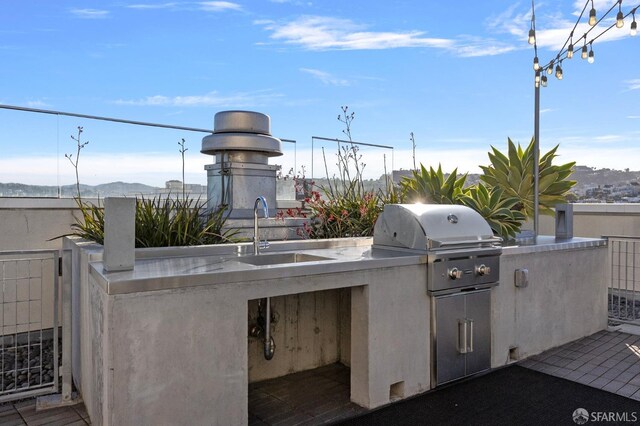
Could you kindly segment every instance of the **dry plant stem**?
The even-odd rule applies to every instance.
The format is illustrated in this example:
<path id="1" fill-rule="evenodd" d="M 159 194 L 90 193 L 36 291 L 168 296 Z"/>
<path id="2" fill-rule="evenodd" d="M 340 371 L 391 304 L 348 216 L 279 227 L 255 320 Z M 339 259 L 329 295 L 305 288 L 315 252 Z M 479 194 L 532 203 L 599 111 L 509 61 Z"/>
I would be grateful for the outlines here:
<path id="1" fill-rule="evenodd" d="M 74 154 L 65 154 L 65 156 L 71 163 L 75 170 L 76 180 L 76 184 L 78 200 L 81 200 L 80 186 L 79 179 L 79 172 L 78 167 L 80 152 L 85 146 L 89 144 L 89 141 L 82 143 L 81 140 L 81 135 L 83 131 L 83 127 L 78 125 L 77 130 L 78 130 L 77 137 L 71 136 L 72 140 L 76 141 L 77 147 L 76 158 L 75 163 L 72 158 Z"/>
<path id="2" fill-rule="evenodd" d="M 182 161 L 182 191 L 183 199 L 185 199 L 185 162 L 184 153 L 189 149 L 184 147 L 185 141 L 184 137 L 183 139 L 182 137 L 181 142 L 177 142 L 180 147 L 179 152 L 181 153 Z"/>
<path id="3" fill-rule="evenodd" d="M 417 171 L 416 162 L 416 158 L 415 154 L 416 146 L 415 141 L 414 134 L 412 131 L 410 134 L 410 139 L 412 143 L 413 164 L 413 169 Z"/>

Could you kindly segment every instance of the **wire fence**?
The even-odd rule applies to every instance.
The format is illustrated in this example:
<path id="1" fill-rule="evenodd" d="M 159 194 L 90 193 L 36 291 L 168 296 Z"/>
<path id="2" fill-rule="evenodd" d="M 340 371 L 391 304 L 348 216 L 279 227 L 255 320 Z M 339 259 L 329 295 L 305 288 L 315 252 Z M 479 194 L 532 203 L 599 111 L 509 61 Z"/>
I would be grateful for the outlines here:
<path id="1" fill-rule="evenodd" d="M 1 286 L 0 323 L 0 402 L 58 391 L 59 378 L 58 297 L 59 256 L 56 250 L 38 250 L 25 252 L 0 252 L 0 282 Z"/>
<path id="2" fill-rule="evenodd" d="M 609 236 L 608 241 L 610 272 L 610 280 L 608 292 L 608 302 L 609 320 L 640 324 L 640 237 L 627 237 Z"/>

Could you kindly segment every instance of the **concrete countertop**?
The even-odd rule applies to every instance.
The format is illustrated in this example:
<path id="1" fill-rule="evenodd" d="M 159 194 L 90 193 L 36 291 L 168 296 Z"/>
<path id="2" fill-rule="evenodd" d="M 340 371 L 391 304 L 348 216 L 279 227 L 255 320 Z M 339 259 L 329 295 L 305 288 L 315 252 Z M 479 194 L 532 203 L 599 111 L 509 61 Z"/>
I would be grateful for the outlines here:
<path id="1" fill-rule="evenodd" d="M 503 256 L 521 254 L 525 254 L 545 252 L 561 250 L 575 250 L 595 247 L 606 246 L 607 242 L 606 239 L 592 238 L 584 238 L 576 237 L 569 239 L 557 239 L 553 236 L 545 236 L 541 235 L 537 237 L 536 244 L 531 245 L 513 246 L 503 246 Z"/>
<path id="2" fill-rule="evenodd" d="M 308 261 L 296 263 L 286 263 L 258 266 L 240 261 L 241 257 L 247 257 L 246 244 L 234 246 L 226 246 L 245 254 L 218 253 L 208 255 L 201 252 L 197 255 L 167 257 L 137 258 L 132 271 L 106 272 L 103 268 L 103 262 L 98 261 L 90 263 L 90 274 L 108 295 L 122 294 L 208 285 L 219 285 L 243 282 L 337 273 L 388 267 L 413 265 L 427 262 L 427 256 L 382 250 L 371 250 L 370 239 L 366 245 L 361 245 L 362 239 L 349 246 L 336 245 L 312 241 L 272 244 L 271 248 L 260 252 L 265 256 L 278 253 L 298 253 L 329 258 L 329 260 Z"/>
<path id="3" fill-rule="evenodd" d="M 286 241 L 272 243 L 271 248 L 263 251 L 263 255 L 274 253 L 300 253 L 328 258 L 330 260 L 321 260 L 257 266 L 238 260 L 250 254 L 252 246 L 246 243 L 236 245 L 214 246 L 194 248 L 170 248 L 144 249 L 137 251 L 134 271 L 105 272 L 101 260 L 90 263 L 90 274 L 107 294 L 114 295 L 208 285 L 221 285 L 264 280 L 326 274 L 427 263 L 427 256 L 404 252 L 371 249 L 372 238 L 355 238 L 353 239 Z M 539 236 L 536 245 L 502 247 L 504 256 L 562 250 L 575 250 L 607 245 L 605 239 L 577 238 L 557 241 L 552 236 Z"/>

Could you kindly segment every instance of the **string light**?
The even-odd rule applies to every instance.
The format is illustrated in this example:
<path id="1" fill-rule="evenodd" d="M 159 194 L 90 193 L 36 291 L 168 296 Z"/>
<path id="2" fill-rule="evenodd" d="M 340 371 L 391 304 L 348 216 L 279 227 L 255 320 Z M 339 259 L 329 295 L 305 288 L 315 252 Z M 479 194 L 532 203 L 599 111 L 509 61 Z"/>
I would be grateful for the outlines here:
<path id="1" fill-rule="evenodd" d="M 590 26 L 595 26 L 597 22 L 596 15 L 596 11 L 593 4 L 593 0 L 591 0 L 591 9 L 589 13 L 589 20 L 588 22 Z"/>
<path id="2" fill-rule="evenodd" d="M 569 44 L 567 50 L 567 55 L 566 55 L 568 59 L 572 59 L 574 47 L 572 39 L 573 35 L 573 32 L 571 32 L 569 40 Z"/>
<path id="3" fill-rule="evenodd" d="M 593 48 L 593 43 L 614 27 L 623 28 L 625 18 L 632 14 L 632 21 L 630 25 L 630 36 L 637 36 L 637 24 L 635 15 L 640 7 L 638 4 L 626 14 L 622 11 L 622 0 L 615 0 L 609 9 L 603 12 L 598 20 L 593 0 L 586 0 L 571 32 L 554 59 L 545 64 L 538 59 L 537 44 L 535 34 L 535 21 L 534 0 L 532 1 L 531 29 L 529 33 L 530 41 L 532 35 L 535 55 L 533 61 L 533 68 L 536 73 L 535 88 L 547 86 L 548 80 L 545 74 L 551 75 L 555 73 L 556 79 L 563 80 L 563 70 L 562 63 L 564 59 L 572 59 L 574 55 L 578 53 L 577 46 L 583 40 L 583 45 L 580 52 L 581 58 L 591 63 L 595 63 L 595 54 Z M 587 29 L 583 36 L 574 40 L 574 32 L 585 16 L 590 5 L 588 24 L 592 27 Z M 615 11 L 616 5 L 618 9 L 615 20 L 612 24 L 610 19 Z M 597 27 L 600 32 L 594 36 L 589 35 Z M 598 25 L 606 19 L 608 22 L 604 28 Z"/>
<path id="4" fill-rule="evenodd" d="M 618 28 L 622 28 L 624 25 L 624 16 L 622 12 L 621 7 L 622 0 L 618 0 L 619 10 L 616 17 L 616 27 Z"/>
<path id="5" fill-rule="evenodd" d="M 532 45 L 536 44 L 535 27 L 535 16 L 534 5 L 533 0 L 532 1 L 532 9 L 531 24 L 530 29 L 528 35 L 528 42 L 531 46 Z"/>
<path id="6" fill-rule="evenodd" d="M 555 75 L 558 80 L 562 80 L 563 76 L 563 71 L 561 67 L 562 61 L 560 61 L 556 67 L 555 70 Z"/>

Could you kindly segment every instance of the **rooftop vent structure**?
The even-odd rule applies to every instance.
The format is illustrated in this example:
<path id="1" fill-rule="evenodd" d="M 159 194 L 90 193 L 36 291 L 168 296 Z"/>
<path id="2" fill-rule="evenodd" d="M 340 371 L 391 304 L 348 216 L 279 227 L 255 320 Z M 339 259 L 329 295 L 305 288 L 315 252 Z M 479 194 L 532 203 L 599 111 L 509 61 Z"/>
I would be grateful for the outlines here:
<path id="1" fill-rule="evenodd" d="M 269 216 L 275 216 L 276 194 L 276 166 L 267 164 L 269 157 L 282 156 L 281 141 L 271 135 L 270 116 L 258 112 L 246 111 L 223 111 L 216 114 L 214 120 L 214 133 L 203 138 L 201 153 L 215 156 L 215 164 L 206 165 L 208 205 L 208 209 L 216 209 L 220 206 L 229 206 L 229 218 L 252 218 L 254 201 L 258 196 L 264 196 L 269 207 Z"/>

